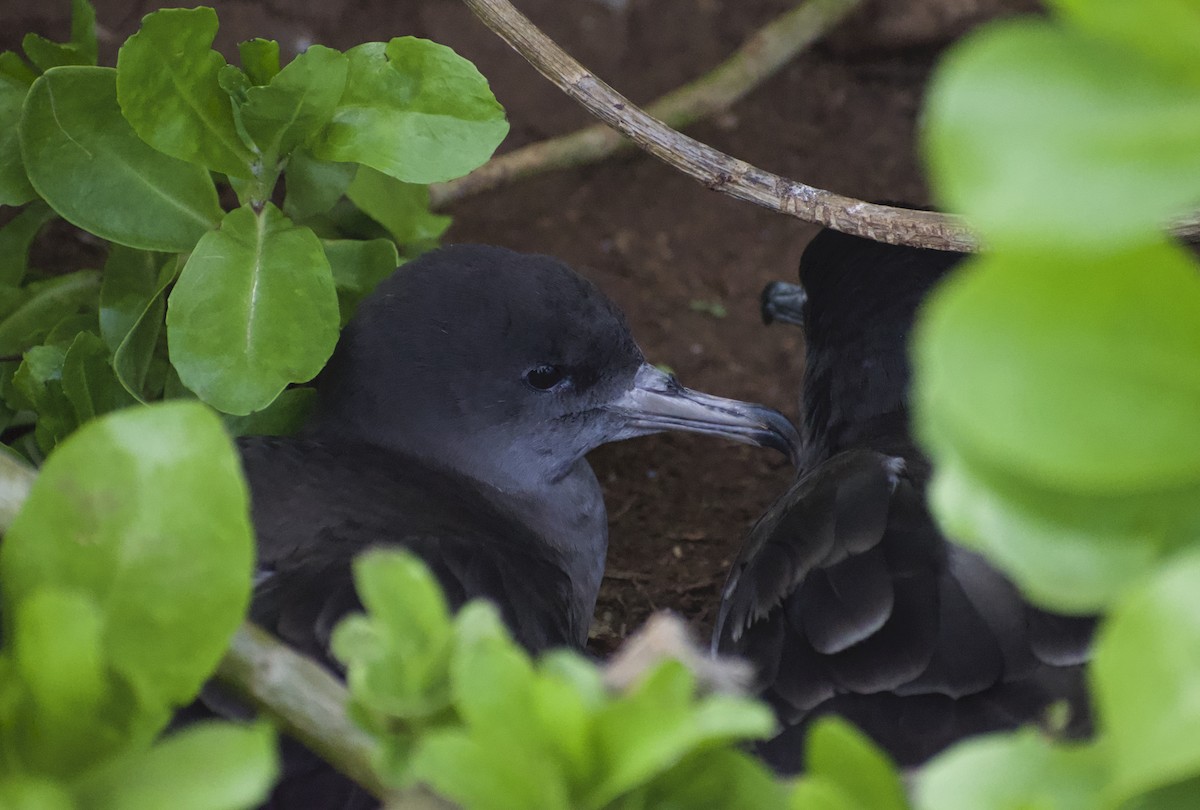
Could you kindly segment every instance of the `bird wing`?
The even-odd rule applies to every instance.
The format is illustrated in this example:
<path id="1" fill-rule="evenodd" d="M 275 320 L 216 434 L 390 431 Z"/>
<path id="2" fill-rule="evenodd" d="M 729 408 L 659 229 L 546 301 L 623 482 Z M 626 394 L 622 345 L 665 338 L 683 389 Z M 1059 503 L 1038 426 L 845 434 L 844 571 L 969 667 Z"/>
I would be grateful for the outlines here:
<path id="1" fill-rule="evenodd" d="M 517 640 L 531 650 L 579 644 L 583 634 L 569 611 L 571 584 L 555 553 L 527 528 L 492 506 L 478 492 L 455 477 L 423 465 L 397 463 L 396 457 L 368 447 L 333 446 L 311 440 L 256 437 L 239 440 L 248 481 L 257 536 L 259 581 L 250 616 L 300 650 L 327 660 L 332 627 L 349 612 L 362 609 L 353 586 L 351 561 L 361 552 L 371 547 L 403 547 L 421 558 L 430 567 L 454 610 L 475 597 L 493 601 Z"/>
<path id="2" fill-rule="evenodd" d="M 713 644 L 719 650 L 741 653 L 757 665 L 765 694 L 786 720 L 799 718 L 836 695 L 943 696 L 954 700 L 1030 676 L 1042 665 L 1077 663 L 1085 657 L 1090 625 L 1087 620 L 1063 620 L 1029 607 L 1009 581 L 976 554 L 945 540 L 925 508 L 921 482 L 912 479 L 902 459 L 866 450 L 840 452 L 802 476 L 755 526 L 726 583 Z"/>

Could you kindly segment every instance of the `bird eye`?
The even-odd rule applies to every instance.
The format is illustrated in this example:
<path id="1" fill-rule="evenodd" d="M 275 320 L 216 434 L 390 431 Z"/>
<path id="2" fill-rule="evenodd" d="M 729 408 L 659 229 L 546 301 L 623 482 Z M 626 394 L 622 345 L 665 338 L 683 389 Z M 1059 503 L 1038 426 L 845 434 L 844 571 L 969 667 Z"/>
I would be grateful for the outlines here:
<path id="1" fill-rule="evenodd" d="M 538 390 L 545 391 L 552 389 L 566 377 L 565 371 L 559 366 L 548 364 L 541 364 L 526 372 L 525 378 L 529 385 Z"/>

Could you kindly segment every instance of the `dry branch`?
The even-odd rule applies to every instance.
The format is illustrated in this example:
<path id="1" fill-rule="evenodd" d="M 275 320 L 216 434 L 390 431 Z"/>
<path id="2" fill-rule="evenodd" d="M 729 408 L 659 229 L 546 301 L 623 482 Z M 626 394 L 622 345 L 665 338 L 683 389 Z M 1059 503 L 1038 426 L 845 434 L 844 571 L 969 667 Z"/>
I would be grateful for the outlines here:
<path id="1" fill-rule="evenodd" d="M 760 29 L 726 60 L 703 76 L 668 93 L 645 107 L 648 113 L 671 127 L 680 129 L 725 110 L 770 77 L 830 29 L 863 0 L 807 0 Z M 496 157 L 467 176 L 430 187 L 431 206 L 439 209 L 466 197 L 552 170 L 590 165 L 632 147 L 633 143 L 615 130 L 597 123 L 567 135 L 531 144 Z"/>
<path id="2" fill-rule="evenodd" d="M 506 0 L 463 0 L 479 18 L 547 78 L 604 123 L 622 132 L 641 148 L 713 189 L 767 208 L 854 235 L 889 243 L 944 250 L 978 251 L 980 243 L 963 219 L 958 216 L 886 206 L 860 201 L 769 173 L 680 133 L 643 111 L 581 66 Z M 1200 234 L 1200 216 L 1192 215 L 1174 222 L 1171 230 L 1178 236 L 1191 239 Z M 826 5 L 846 0 L 812 0 Z"/>

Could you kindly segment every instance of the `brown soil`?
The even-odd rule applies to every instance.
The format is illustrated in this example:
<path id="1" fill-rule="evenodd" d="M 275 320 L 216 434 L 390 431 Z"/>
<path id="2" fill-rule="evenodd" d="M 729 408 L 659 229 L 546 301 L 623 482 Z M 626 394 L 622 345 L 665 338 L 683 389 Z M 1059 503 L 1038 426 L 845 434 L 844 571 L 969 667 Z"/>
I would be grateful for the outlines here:
<path id="1" fill-rule="evenodd" d="M 482 242 L 561 256 L 620 303 L 649 359 L 671 366 L 685 384 L 714 393 L 763 402 L 796 416 L 802 344 L 795 331 L 761 326 L 757 294 L 768 280 L 794 277 L 797 260 L 814 227 L 713 193 L 646 156 L 635 154 L 597 166 L 557 173 L 457 204 L 448 240 Z M 826 43 L 798 59 L 719 119 L 693 127 L 689 134 L 758 166 L 851 196 L 928 202 L 914 147 L 914 125 L 937 44 L 981 16 L 1029 3 L 1019 0 L 887 0 L 859 13 Z M 609 566 L 593 632 L 596 650 L 605 652 L 655 608 L 671 608 L 692 619 L 704 633 L 710 627 L 725 572 L 753 521 L 790 481 L 791 471 L 770 452 L 669 434 L 602 448 L 590 457 L 606 490 L 611 532 Z M 367 40 L 411 33 L 447 43 L 479 65 L 507 110 L 513 128 L 503 150 L 590 124 L 585 114 L 472 17 L 458 0 L 281 0 L 258 2 L 215 2 L 222 24 L 218 46 L 230 54 L 233 42 L 251 36 L 276 37 L 287 53 L 315 40 L 341 49 Z M 582 62 L 634 100 L 644 102 L 708 70 L 762 24 L 793 5 L 792 0 L 521 0 L 519 6 Z M 0 0 L 0 46 L 11 47 L 26 30 L 64 37 L 62 12 L 24 0 Z M 116 47 L 159 2 L 95 0 L 105 39 L 105 63 L 114 64 Z M 60 248 L 50 254 L 78 262 Z"/>

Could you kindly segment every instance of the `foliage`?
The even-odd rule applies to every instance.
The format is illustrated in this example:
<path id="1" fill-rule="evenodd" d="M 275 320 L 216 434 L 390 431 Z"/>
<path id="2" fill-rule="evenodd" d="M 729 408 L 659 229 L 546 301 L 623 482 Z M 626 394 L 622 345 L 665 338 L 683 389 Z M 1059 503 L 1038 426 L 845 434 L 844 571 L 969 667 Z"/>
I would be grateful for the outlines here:
<path id="1" fill-rule="evenodd" d="M 261 800 L 276 775 L 274 735 L 268 725 L 198 724 L 154 742 L 177 708 L 194 699 L 242 619 L 250 593 L 253 550 L 246 489 L 236 453 L 218 417 L 198 403 L 165 403 L 142 409 L 126 410 L 91 422 L 59 446 L 46 463 L 0 546 L 4 630 L 0 659 L 0 806 L 26 808 L 236 808 Z"/>
<path id="2" fill-rule="evenodd" d="M 1038 604 L 1065 612 L 1105 612 L 1091 671 L 1098 737 L 1089 744 L 1062 744 L 1029 731 L 966 743 L 934 761 L 920 780 L 919 805 L 928 808 L 1173 808 L 1200 804 L 1200 756 L 1194 695 L 1200 692 L 1200 626 L 1196 622 L 1200 575 L 1196 549 L 1200 533 L 1200 270 L 1193 255 L 1162 235 L 1163 222 L 1200 204 L 1200 3 L 1191 0 L 1148 0 L 1135 6 L 1116 0 L 1051 0 L 1052 17 L 994 23 L 963 41 L 947 56 L 931 87 L 924 146 L 934 185 L 944 202 L 976 222 L 989 248 L 942 286 L 925 310 L 915 338 L 917 426 L 936 463 L 931 502 L 948 531 L 996 561 Z"/>
<path id="3" fill-rule="evenodd" d="M 23 43 L 27 62 L 11 51 L 0 55 L 0 114 L 19 124 L 0 133 L 0 204 L 27 206 L 0 231 L 0 355 L 20 358 L 0 365 L 1 427 L 37 425 L 18 448 L 35 461 L 91 417 L 132 403 L 193 396 L 232 416 L 266 412 L 261 419 L 226 421 L 241 430 L 263 422 L 284 433 L 304 416 L 302 395 L 278 401 L 287 386 L 309 380 L 322 368 L 355 304 L 401 260 L 434 244 L 450 220 L 429 213 L 426 184 L 458 177 L 486 161 L 508 130 L 503 110 L 474 66 L 443 46 L 408 36 L 358 46 L 344 53 L 315 44 L 281 67 L 277 42 L 259 39 L 240 44 L 240 68 L 211 48 L 219 21 L 212 8 L 166 9 L 150 14 L 120 49 L 116 67 L 96 67 L 95 14 L 87 0 L 73 0 L 72 41 L 61 45 L 30 34 Z M 102 273 L 88 267 L 54 278 L 27 266 L 28 247 L 40 228 L 55 214 L 111 244 Z M 226 212 L 216 180 L 229 183 L 237 205 Z"/>
<path id="4" fill-rule="evenodd" d="M 471 602 L 452 619 L 438 586 L 422 563 L 403 551 L 372 551 L 360 557 L 355 564 L 356 584 L 369 613 L 348 618 L 335 630 L 334 653 L 346 663 L 355 714 L 377 741 L 376 765 L 396 789 L 423 782 L 469 810 L 500 808 L 609 808 L 684 807 L 775 808 L 784 804 L 784 788 L 749 756 L 731 749 L 730 744 L 768 735 L 775 724 L 768 708 L 748 698 L 698 693 L 693 675 L 675 660 L 662 661 L 626 693 L 609 692 L 597 667 L 575 652 L 555 651 L 534 662 L 510 637 L 491 604 Z"/>

